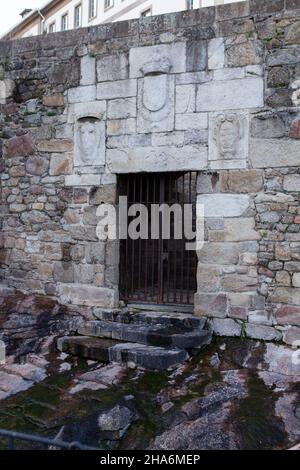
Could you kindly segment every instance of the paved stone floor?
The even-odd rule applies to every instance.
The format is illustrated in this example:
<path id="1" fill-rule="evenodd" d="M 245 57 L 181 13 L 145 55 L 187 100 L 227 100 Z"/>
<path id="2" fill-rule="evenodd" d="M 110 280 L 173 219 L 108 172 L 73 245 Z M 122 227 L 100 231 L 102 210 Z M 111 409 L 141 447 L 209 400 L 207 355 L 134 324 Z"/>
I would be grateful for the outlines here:
<path id="1" fill-rule="evenodd" d="M 284 346 L 239 339 L 223 339 L 219 338 L 187 364 L 166 372 L 146 371 L 140 368 L 127 368 L 118 364 L 101 364 L 76 359 L 65 354 L 51 354 L 45 357 L 29 355 L 25 365 L 4 365 L 0 367 L 0 427 L 52 437 L 57 435 L 66 440 L 78 440 L 87 444 L 104 448 L 135 449 L 282 449 L 296 446 L 300 441 L 300 367 L 297 363 L 298 354 Z M 4 449 L 4 440 L 0 444 Z"/>

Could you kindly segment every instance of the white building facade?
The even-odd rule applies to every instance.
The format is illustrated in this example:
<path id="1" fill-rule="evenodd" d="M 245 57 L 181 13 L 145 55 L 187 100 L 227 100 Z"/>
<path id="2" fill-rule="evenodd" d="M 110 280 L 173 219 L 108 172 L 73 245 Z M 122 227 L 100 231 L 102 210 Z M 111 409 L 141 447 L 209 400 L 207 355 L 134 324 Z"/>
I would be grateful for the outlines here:
<path id="1" fill-rule="evenodd" d="M 32 10 L 24 10 L 22 20 L 17 25 L 4 35 L 4 39 L 14 39 L 22 37 L 28 37 L 40 34 L 53 33 L 66 30 L 75 29 L 81 27 L 93 26 L 98 24 L 132 19 L 147 16 L 157 15 L 185 10 L 236 2 L 241 0 L 53 0 L 43 5 L 40 9 Z"/>

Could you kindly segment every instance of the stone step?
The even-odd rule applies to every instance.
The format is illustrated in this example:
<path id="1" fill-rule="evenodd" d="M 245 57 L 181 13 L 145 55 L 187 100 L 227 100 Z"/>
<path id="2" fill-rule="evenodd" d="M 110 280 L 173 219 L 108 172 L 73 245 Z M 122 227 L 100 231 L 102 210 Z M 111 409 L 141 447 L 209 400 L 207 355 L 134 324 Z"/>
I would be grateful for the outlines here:
<path id="1" fill-rule="evenodd" d="M 71 337 L 63 337 L 58 339 L 57 343 L 57 347 L 59 351 L 88 359 L 106 363 L 110 362 L 127 363 L 132 362 L 137 365 L 149 369 L 163 370 L 180 364 L 187 360 L 189 356 L 185 350 L 176 348 L 163 348 L 134 343 L 127 343 L 109 339 L 102 339 L 90 337 L 77 336 Z"/>
<path id="2" fill-rule="evenodd" d="M 149 311 L 162 312 L 175 312 L 189 314 L 193 314 L 193 309 L 194 309 L 193 305 L 184 305 L 176 304 L 172 305 L 164 304 L 163 306 L 158 304 L 144 303 L 135 302 L 133 303 L 128 303 L 125 308 L 129 310 Z"/>
<path id="3" fill-rule="evenodd" d="M 126 309 L 120 310 L 108 310 L 97 308 L 94 312 L 95 317 L 99 320 L 102 320 L 108 322 L 114 322 L 130 324 L 134 324 L 159 325 L 169 327 L 192 328 L 203 328 L 206 322 L 205 318 L 200 318 L 193 315 L 185 313 L 164 311 L 130 310 Z"/>
<path id="4" fill-rule="evenodd" d="M 129 324 L 105 321 L 91 321 L 83 323 L 78 327 L 77 332 L 79 335 L 117 340 L 154 346 L 165 347 L 177 347 L 183 349 L 199 348 L 210 343 L 211 339 L 211 331 L 183 326 L 172 326 L 145 324 L 139 324 L 131 323 Z"/>

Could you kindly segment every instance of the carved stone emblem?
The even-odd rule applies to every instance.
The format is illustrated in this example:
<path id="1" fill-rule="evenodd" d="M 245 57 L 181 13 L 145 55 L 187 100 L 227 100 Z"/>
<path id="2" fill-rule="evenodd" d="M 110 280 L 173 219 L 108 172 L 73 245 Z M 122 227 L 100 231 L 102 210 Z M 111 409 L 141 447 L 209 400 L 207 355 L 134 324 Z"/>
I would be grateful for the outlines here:
<path id="1" fill-rule="evenodd" d="M 157 49 L 153 54 L 149 61 L 142 65 L 140 69 L 141 72 L 143 76 L 146 76 L 158 73 L 163 74 L 167 74 L 171 71 L 172 66 L 169 59 L 165 56 L 161 55 L 159 51 Z"/>
<path id="2" fill-rule="evenodd" d="M 210 166 L 215 169 L 218 167 L 218 163 L 220 168 L 241 168 L 245 166 L 248 155 L 248 136 L 249 128 L 248 117 L 246 113 L 232 113 L 215 113 L 211 115 L 210 120 L 209 156 L 209 160 L 216 162 Z"/>
<path id="3" fill-rule="evenodd" d="M 148 166 L 153 169 L 151 170 L 154 171 L 162 171 L 162 170 L 166 171 L 170 168 L 174 168 L 174 156 L 169 154 L 168 154 L 162 150 L 162 151 L 158 152 L 154 149 L 152 153 L 151 151 L 148 155 L 145 156 L 145 163 L 147 168 Z M 176 162 L 175 165 L 176 167 Z"/>
<path id="4" fill-rule="evenodd" d="M 153 57 L 141 67 L 140 71 L 144 76 L 139 80 L 138 87 L 138 132 L 145 133 L 156 131 L 169 131 L 173 130 L 174 114 L 174 94 L 175 84 L 173 76 L 167 75 L 172 67 L 168 58 L 160 55 L 157 50 Z"/>
<path id="5" fill-rule="evenodd" d="M 156 113 L 162 110 L 166 106 L 168 97 L 168 77 L 164 75 L 164 76 L 145 77 L 143 81 L 143 105 L 146 109 L 152 113 Z M 158 85 L 163 87 L 162 93 L 159 92 L 155 93 L 154 90 L 157 90 Z M 157 119 L 157 116 L 153 115 L 150 115 L 152 119 Z"/>
<path id="6" fill-rule="evenodd" d="M 75 123 L 75 148 L 74 165 L 83 167 L 88 166 L 101 166 L 105 164 L 105 125 L 103 121 L 98 118 L 90 116 L 78 118 Z"/>

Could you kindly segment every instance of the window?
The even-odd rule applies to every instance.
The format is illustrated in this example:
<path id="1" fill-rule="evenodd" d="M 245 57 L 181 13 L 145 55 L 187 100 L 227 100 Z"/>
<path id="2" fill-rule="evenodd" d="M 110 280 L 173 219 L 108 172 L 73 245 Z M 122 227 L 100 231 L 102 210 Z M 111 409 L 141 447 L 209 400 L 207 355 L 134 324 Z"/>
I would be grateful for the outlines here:
<path id="1" fill-rule="evenodd" d="M 68 15 L 67 13 L 65 14 L 61 17 L 61 29 L 62 31 L 66 31 L 68 28 Z"/>
<path id="2" fill-rule="evenodd" d="M 97 16 L 97 1 L 95 0 L 89 0 L 89 8 L 88 15 L 89 21 Z"/>
<path id="3" fill-rule="evenodd" d="M 79 5 L 75 6 L 74 11 L 74 28 L 77 28 L 81 26 L 82 22 L 82 7 L 80 3 Z"/>
<path id="4" fill-rule="evenodd" d="M 106 10 L 114 6 L 114 0 L 104 0 L 104 10 Z"/>
<path id="5" fill-rule="evenodd" d="M 152 9 L 150 8 L 146 10 L 141 13 L 141 17 L 147 17 L 152 15 Z"/>
<path id="6" fill-rule="evenodd" d="M 194 0 L 187 0 L 186 4 L 187 6 L 187 10 L 195 8 L 194 7 Z"/>
<path id="7" fill-rule="evenodd" d="M 56 29 L 56 25 L 54 21 L 53 24 L 52 22 L 49 26 L 49 33 L 52 34 L 50 33 L 55 33 Z"/>

